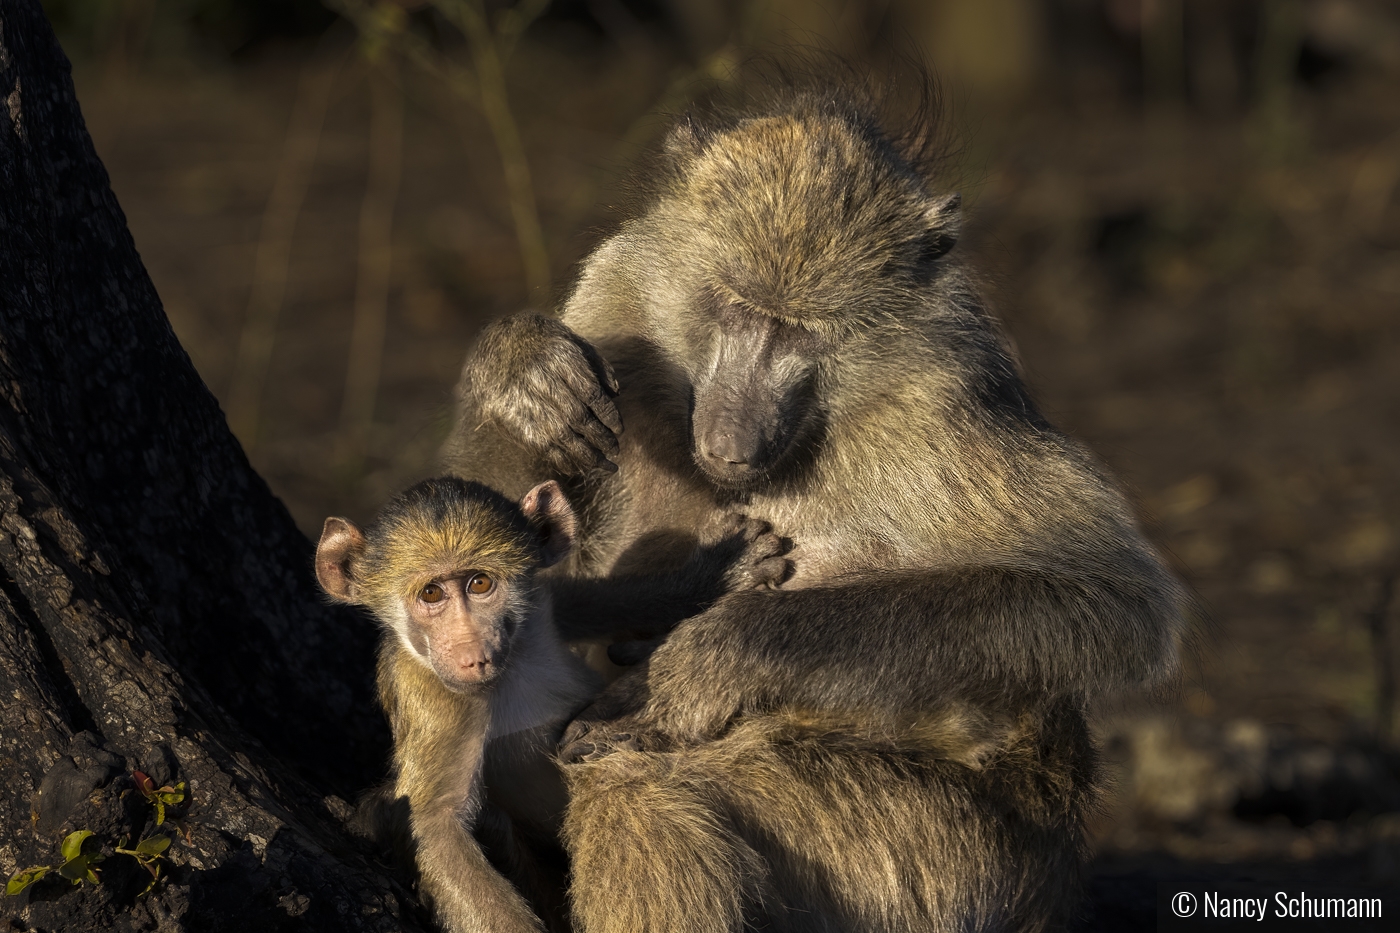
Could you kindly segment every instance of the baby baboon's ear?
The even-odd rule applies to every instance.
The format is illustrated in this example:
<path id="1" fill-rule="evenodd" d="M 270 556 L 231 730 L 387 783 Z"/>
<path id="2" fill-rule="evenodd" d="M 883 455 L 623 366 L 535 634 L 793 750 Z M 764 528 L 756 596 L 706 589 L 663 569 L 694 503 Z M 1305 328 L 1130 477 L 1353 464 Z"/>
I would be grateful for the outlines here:
<path id="1" fill-rule="evenodd" d="M 362 555 L 365 545 L 364 535 L 354 523 L 344 518 L 332 517 L 326 520 L 316 553 L 315 562 L 317 578 L 324 591 L 336 601 L 350 603 L 356 602 L 356 590 L 352 565 Z"/>
<path id="2" fill-rule="evenodd" d="M 548 567 L 564 559 L 573 547 L 577 532 L 577 522 L 575 514 L 557 482 L 550 480 L 538 485 L 525 494 L 520 504 L 525 515 L 540 536 L 541 556 L 541 567 Z"/>
<path id="3" fill-rule="evenodd" d="M 926 237 L 925 260 L 933 260 L 949 252 L 956 244 L 960 233 L 961 215 L 961 193 L 954 193 L 943 198 L 933 200 L 925 211 Z"/>

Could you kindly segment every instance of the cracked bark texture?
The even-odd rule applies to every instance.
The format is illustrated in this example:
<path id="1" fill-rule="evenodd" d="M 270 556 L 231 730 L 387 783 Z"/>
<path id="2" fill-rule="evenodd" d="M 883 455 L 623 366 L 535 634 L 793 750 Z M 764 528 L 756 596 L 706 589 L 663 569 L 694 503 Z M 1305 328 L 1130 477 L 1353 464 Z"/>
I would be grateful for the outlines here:
<path id="1" fill-rule="evenodd" d="M 323 603 L 313 580 L 311 546 L 251 467 L 168 324 L 81 119 L 67 63 L 37 0 L 0 1 L 0 539 L 0 872 L 58 862 L 61 839 L 74 829 L 91 829 L 104 852 L 101 884 L 75 886 L 54 875 L 0 902 L 0 920 L 11 930 L 111 931 L 418 930 L 421 916 L 410 893 L 379 868 L 345 826 L 348 798 L 383 774 L 389 740 L 371 690 L 375 632 L 366 619 Z M 149 876 L 133 859 L 112 854 L 115 845 L 165 831 L 130 776 L 137 768 L 162 783 L 187 782 L 190 794 L 159 884 L 143 895 Z"/>

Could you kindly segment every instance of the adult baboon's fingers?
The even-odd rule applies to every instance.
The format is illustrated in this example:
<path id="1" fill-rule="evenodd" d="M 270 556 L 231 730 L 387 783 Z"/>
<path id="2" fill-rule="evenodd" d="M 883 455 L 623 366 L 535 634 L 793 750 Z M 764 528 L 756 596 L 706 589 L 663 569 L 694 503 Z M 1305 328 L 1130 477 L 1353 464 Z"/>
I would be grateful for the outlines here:
<path id="1" fill-rule="evenodd" d="M 618 410 L 614 402 L 604 392 L 603 388 L 595 382 L 584 387 L 580 396 L 596 418 L 614 433 L 621 433 L 623 429 L 623 424 Z"/>
<path id="2" fill-rule="evenodd" d="M 571 432 L 568 437 L 560 439 L 556 444 L 556 449 L 561 450 L 573 466 L 571 472 L 575 474 L 584 474 L 596 467 L 612 472 L 617 471 L 617 465 L 596 449 L 584 438 Z"/>
<path id="3" fill-rule="evenodd" d="M 578 742 L 586 736 L 592 727 L 592 723 L 584 719 L 575 719 L 567 725 L 558 743 L 558 750 L 561 754 L 566 747 Z"/>
<path id="4" fill-rule="evenodd" d="M 588 366 L 571 366 L 567 368 L 558 367 L 553 370 L 555 377 L 561 380 L 567 388 L 567 393 L 602 423 L 615 433 L 620 433 L 623 427 L 620 415 L 614 403 L 599 383 L 599 377 Z"/>
<path id="5" fill-rule="evenodd" d="M 609 393 L 615 396 L 620 393 L 620 386 L 613 368 L 609 362 L 604 358 L 592 344 L 581 338 L 576 338 L 579 348 L 586 358 L 598 379 L 607 389 Z"/>
<path id="6" fill-rule="evenodd" d="M 589 761 L 593 761 L 605 756 L 611 749 L 605 744 L 586 739 L 570 743 L 561 747 L 557 754 L 558 759 L 564 764 L 574 764 Z"/>
<path id="7" fill-rule="evenodd" d="M 790 546 L 785 539 L 775 534 L 770 532 L 758 535 L 749 545 L 749 554 L 754 560 L 759 561 L 786 553 Z"/>
<path id="8" fill-rule="evenodd" d="M 761 535 L 771 530 L 771 524 L 761 519 L 753 518 L 743 513 L 737 512 L 731 512 L 726 515 L 723 533 L 725 537 L 739 536 L 745 543 L 751 542 Z"/>
<path id="9" fill-rule="evenodd" d="M 598 760 L 621 748 L 636 747 L 630 734 L 624 733 L 612 733 L 598 726 L 588 726 L 571 737 L 572 729 L 567 732 L 559 747 L 557 754 L 558 759 L 566 764 Z"/>
<path id="10" fill-rule="evenodd" d="M 615 434 L 591 414 L 587 413 L 579 422 L 572 427 L 575 433 L 579 434 L 593 447 L 606 457 L 612 458 L 617 456 L 620 451 L 620 446 Z"/>
<path id="11" fill-rule="evenodd" d="M 598 392 L 590 402 L 590 408 L 597 419 L 604 424 L 615 434 L 623 433 L 624 427 L 619 410 L 611 399 Z"/>
<path id="12" fill-rule="evenodd" d="M 778 586 L 790 578 L 794 566 L 792 561 L 783 556 L 774 556 L 761 561 L 755 566 L 753 576 L 756 586 Z"/>

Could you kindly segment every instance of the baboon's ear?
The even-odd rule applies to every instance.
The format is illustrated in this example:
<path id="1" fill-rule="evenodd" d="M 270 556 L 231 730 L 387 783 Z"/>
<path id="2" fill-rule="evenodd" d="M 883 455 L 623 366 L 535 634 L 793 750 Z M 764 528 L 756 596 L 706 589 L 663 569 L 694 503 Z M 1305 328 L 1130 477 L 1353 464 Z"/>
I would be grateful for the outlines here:
<path id="1" fill-rule="evenodd" d="M 686 161 L 703 153 L 708 143 L 707 135 L 696 123 L 690 113 L 686 112 L 676 123 L 667 135 L 664 145 L 664 151 L 671 159 L 678 163 Z"/>
<path id="2" fill-rule="evenodd" d="M 315 564 L 318 581 L 325 592 L 338 602 L 355 603 L 357 594 L 352 565 L 363 552 L 365 545 L 364 535 L 354 523 L 346 519 L 331 517 L 326 520 L 316 553 Z"/>
<path id="3" fill-rule="evenodd" d="M 548 480 L 527 492 L 520 504 L 525 515 L 540 535 L 541 555 L 541 567 L 547 567 L 557 563 L 566 557 L 572 548 L 577 535 L 577 520 L 574 512 L 556 481 Z"/>
<path id="4" fill-rule="evenodd" d="M 954 193 L 943 198 L 934 200 L 926 209 L 924 216 L 927 231 L 924 259 L 933 260 L 949 252 L 956 244 L 960 233 L 961 215 L 961 193 Z"/>

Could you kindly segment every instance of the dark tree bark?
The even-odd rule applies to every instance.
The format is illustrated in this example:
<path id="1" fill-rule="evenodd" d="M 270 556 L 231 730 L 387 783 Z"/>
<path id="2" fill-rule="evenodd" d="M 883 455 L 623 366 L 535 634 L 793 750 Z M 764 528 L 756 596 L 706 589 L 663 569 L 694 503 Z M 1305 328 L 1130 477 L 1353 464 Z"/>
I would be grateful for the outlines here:
<path id="1" fill-rule="evenodd" d="M 169 326 L 83 124 L 65 59 L 36 0 L 0 0 L 0 779 L 0 872 L 58 862 L 60 841 L 72 830 L 93 830 L 88 846 L 106 851 L 101 884 L 76 886 L 54 875 L 0 902 L 0 917 L 14 930 L 383 930 L 418 927 L 411 896 L 377 868 L 344 825 L 345 799 L 383 775 L 388 738 L 371 693 L 374 630 L 365 619 L 322 603 L 312 574 L 311 547 L 249 464 Z M 188 782 L 188 798 L 160 880 L 146 895 L 147 870 L 113 846 L 167 831 L 132 781 L 137 768 L 160 784 Z"/>

